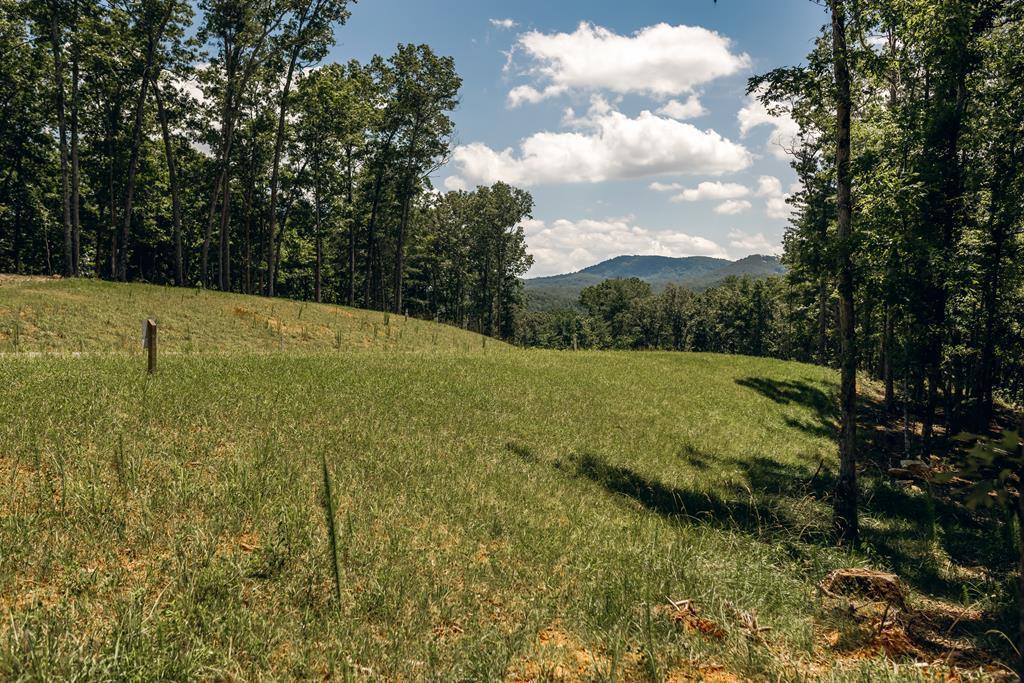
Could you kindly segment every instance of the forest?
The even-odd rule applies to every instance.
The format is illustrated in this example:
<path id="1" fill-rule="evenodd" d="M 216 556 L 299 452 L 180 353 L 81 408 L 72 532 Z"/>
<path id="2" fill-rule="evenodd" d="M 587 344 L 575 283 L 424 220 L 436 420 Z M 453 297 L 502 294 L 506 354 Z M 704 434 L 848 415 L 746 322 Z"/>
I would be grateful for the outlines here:
<path id="1" fill-rule="evenodd" d="M 531 264 L 518 223 L 533 210 L 530 194 L 502 183 L 441 197 L 428 178 L 449 155 L 461 82 L 452 59 L 435 53 L 428 45 L 399 44 L 392 56 L 344 63 L 323 63 L 350 11 L 346 0 L 260 2 L 153 0 L 107 3 L 86 0 L 25 2 L 4 0 L 0 17 L 0 151 L 0 271 L 145 281 L 349 304 L 439 319 L 497 335 L 509 334 L 521 277 Z"/>

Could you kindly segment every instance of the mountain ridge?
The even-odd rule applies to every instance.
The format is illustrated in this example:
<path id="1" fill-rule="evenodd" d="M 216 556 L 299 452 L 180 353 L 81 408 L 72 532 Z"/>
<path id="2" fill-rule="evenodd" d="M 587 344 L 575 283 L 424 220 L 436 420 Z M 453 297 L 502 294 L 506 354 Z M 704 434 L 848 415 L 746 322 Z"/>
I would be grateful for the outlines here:
<path id="1" fill-rule="evenodd" d="M 770 277 L 784 274 L 785 268 L 777 256 L 755 254 L 733 261 L 722 258 L 703 256 L 673 257 L 654 255 L 620 255 L 571 273 L 524 279 L 524 284 L 528 299 L 528 308 L 539 310 L 576 305 L 580 293 L 585 287 L 598 284 L 606 279 L 636 277 L 649 283 L 656 292 L 671 283 L 695 289 L 704 289 L 731 276 Z"/>

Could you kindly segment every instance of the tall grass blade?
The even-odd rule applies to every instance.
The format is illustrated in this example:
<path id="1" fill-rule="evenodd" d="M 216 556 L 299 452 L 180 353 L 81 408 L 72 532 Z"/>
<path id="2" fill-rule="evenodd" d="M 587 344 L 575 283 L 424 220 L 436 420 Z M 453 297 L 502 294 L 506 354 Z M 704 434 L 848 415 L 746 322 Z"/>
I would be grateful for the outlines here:
<path id="1" fill-rule="evenodd" d="M 332 568 L 335 587 L 335 596 L 340 605 L 341 597 L 341 580 L 338 556 L 338 548 L 335 524 L 335 508 L 332 482 L 326 461 L 326 457 L 322 454 L 322 465 L 324 492 L 324 497 L 323 501 L 327 525 L 330 560 Z"/>

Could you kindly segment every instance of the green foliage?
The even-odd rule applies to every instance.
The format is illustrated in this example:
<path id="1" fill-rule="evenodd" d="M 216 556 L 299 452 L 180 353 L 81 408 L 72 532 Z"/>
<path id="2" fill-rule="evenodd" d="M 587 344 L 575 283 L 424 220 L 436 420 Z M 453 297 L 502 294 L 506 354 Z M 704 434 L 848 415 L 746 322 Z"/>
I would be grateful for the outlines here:
<path id="1" fill-rule="evenodd" d="M 792 293 L 785 280 L 778 278 L 753 280 L 748 277 L 728 277 L 719 284 L 698 293 L 675 285 L 668 285 L 658 294 L 653 294 L 650 285 L 638 278 L 614 279 L 584 289 L 580 299 L 581 312 L 570 309 L 521 313 L 516 339 L 521 345 L 571 349 L 574 335 L 579 348 L 658 349 L 731 353 L 811 361 L 811 357 L 792 341 L 791 319 L 793 312 L 788 303 Z"/>
<path id="2" fill-rule="evenodd" d="M 963 460 L 956 469 L 936 475 L 936 481 L 948 482 L 959 476 L 972 482 L 964 492 L 965 502 L 971 508 L 1000 506 L 1012 509 L 1016 507 L 1016 497 L 1020 492 L 1021 474 L 1024 470 L 1024 433 L 1006 429 L 996 438 L 964 433 L 955 437 L 960 441 L 971 444 L 963 456 Z"/>

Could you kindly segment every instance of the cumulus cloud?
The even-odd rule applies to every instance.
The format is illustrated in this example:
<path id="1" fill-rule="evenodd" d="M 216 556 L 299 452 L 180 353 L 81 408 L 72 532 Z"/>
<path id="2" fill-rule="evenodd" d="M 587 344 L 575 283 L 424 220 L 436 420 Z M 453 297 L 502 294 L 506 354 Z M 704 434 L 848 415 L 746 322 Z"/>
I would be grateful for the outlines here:
<path id="1" fill-rule="evenodd" d="M 793 207 L 787 203 L 788 198 L 799 189 L 799 183 L 792 184 L 787 193 L 783 191 L 781 182 L 776 176 L 760 176 L 755 196 L 765 199 L 765 213 L 769 218 L 778 219 L 787 219 L 792 215 Z"/>
<path id="2" fill-rule="evenodd" d="M 621 35 L 587 22 L 581 22 L 573 33 L 546 33 L 531 31 L 520 35 L 515 47 L 531 61 L 527 71 L 541 87 L 530 87 L 529 96 L 518 87 L 508 94 L 511 106 L 555 96 L 570 90 L 605 90 L 617 93 L 640 93 L 661 97 L 690 93 L 697 86 L 723 76 L 731 75 L 749 66 L 751 62 L 747 54 L 733 52 L 731 41 L 718 33 L 704 28 L 662 23 L 644 28 L 630 35 Z"/>
<path id="3" fill-rule="evenodd" d="M 723 215 L 733 215 L 741 213 L 750 209 L 752 205 L 749 201 L 743 200 L 728 200 L 717 205 L 714 210 L 717 213 Z"/>
<path id="4" fill-rule="evenodd" d="M 532 277 L 572 272 L 615 256 L 626 254 L 649 254 L 678 257 L 696 255 L 726 257 L 726 250 L 714 241 L 674 230 L 653 230 L 636 226 L 629 217 L 600 220 L 583 219 L 576 221 L 561 219 L 550 222 L 532 219 L 523 222 L 528 250 L 535 257 L 535 263 L 529 274 Z"/>
<path id="5" fill-rule="evenodd" d="M 508 101 L 511 107 L 515 107 L 523 103 L 529 103 L 534 104 L 548 98 L 553 97 L 565 92 L 565 87 L 554 85 L 550 85 L 542 90 L 538 90 L 532 86 L 526 85 L 514 87 L 508 94 Z"/>
<path id="6" fill-rule="evenodd" d="M 509 18 L 505 18 L 501 19 L 492 18 L 488 20 L 490 24 L 495 27 L 505 29 L 512 29 L 517 26 L 517 22 Z"/>
<path id="7" fill-rule="evenodd" d="M 683 120 L 700 117 L 707 113 L 698 96 L 692 94 L 684 103 L 674 99 L 669 101 L 655 112 L 678 120 Z"/>
<path id="8" fill-rule="evenodd" d="M 795 146 L 800 127 L 788 113 L 783 113 L 776 115 L 771 114 L 755 95 L 751 94 L 737 115 L 741 137 L 746 138 L 751 131 L 761 126 L 769 126 L 771 130 L 769 134 L 767 146 L 770 153 L 777 158 L 784 160 L 790 159 L 788 151 Z"/>
<path id="9" fill-rule="evenodd" d="M 521 141 L 517 150 L 510 148 L 496 150 L 481 142 L 459 146 L 453 151 L 452 160 L 457 169 L 458 178 L 451 183 L 490 184 L 499 180 L 518 185 L 534 185 L 550 183 L 594 183 L 608 180 L 674 174 L 695 174 L 716 175 L 742 170 L 751 164 L 753 158 L 745 147 L 724 138 L 713 130 L 701 130 L 692 125 L 644 111 L 634 118 L 612 110 L 604 100 L 597 98 L 586 117 L 576 118 L 568 111 L 565 123 L 574 129 L 566 132 L 538 132 Z"/>
<path id="10" fill-rule="evenodd" d="M 740 198 L 746 196 L 750 193 L 748 188 L 740 184 L 704 181 L 698 184 L 696 188 L 683 189 L 680 193 L 673 197 L 671 201 L 680 202 L 692 202 L 710 200 L 727 200 Z"/>
<path id="11" fill-rule="evenodd" d="M 733 230 L 728 233 L 730 247 L 738 251 L 745 256 L 754 253 L 769 255 L 780 255 L 783 251 L 781 245 L 772 242 L 762 233 L 750 234 L 740 230 Z"/>

